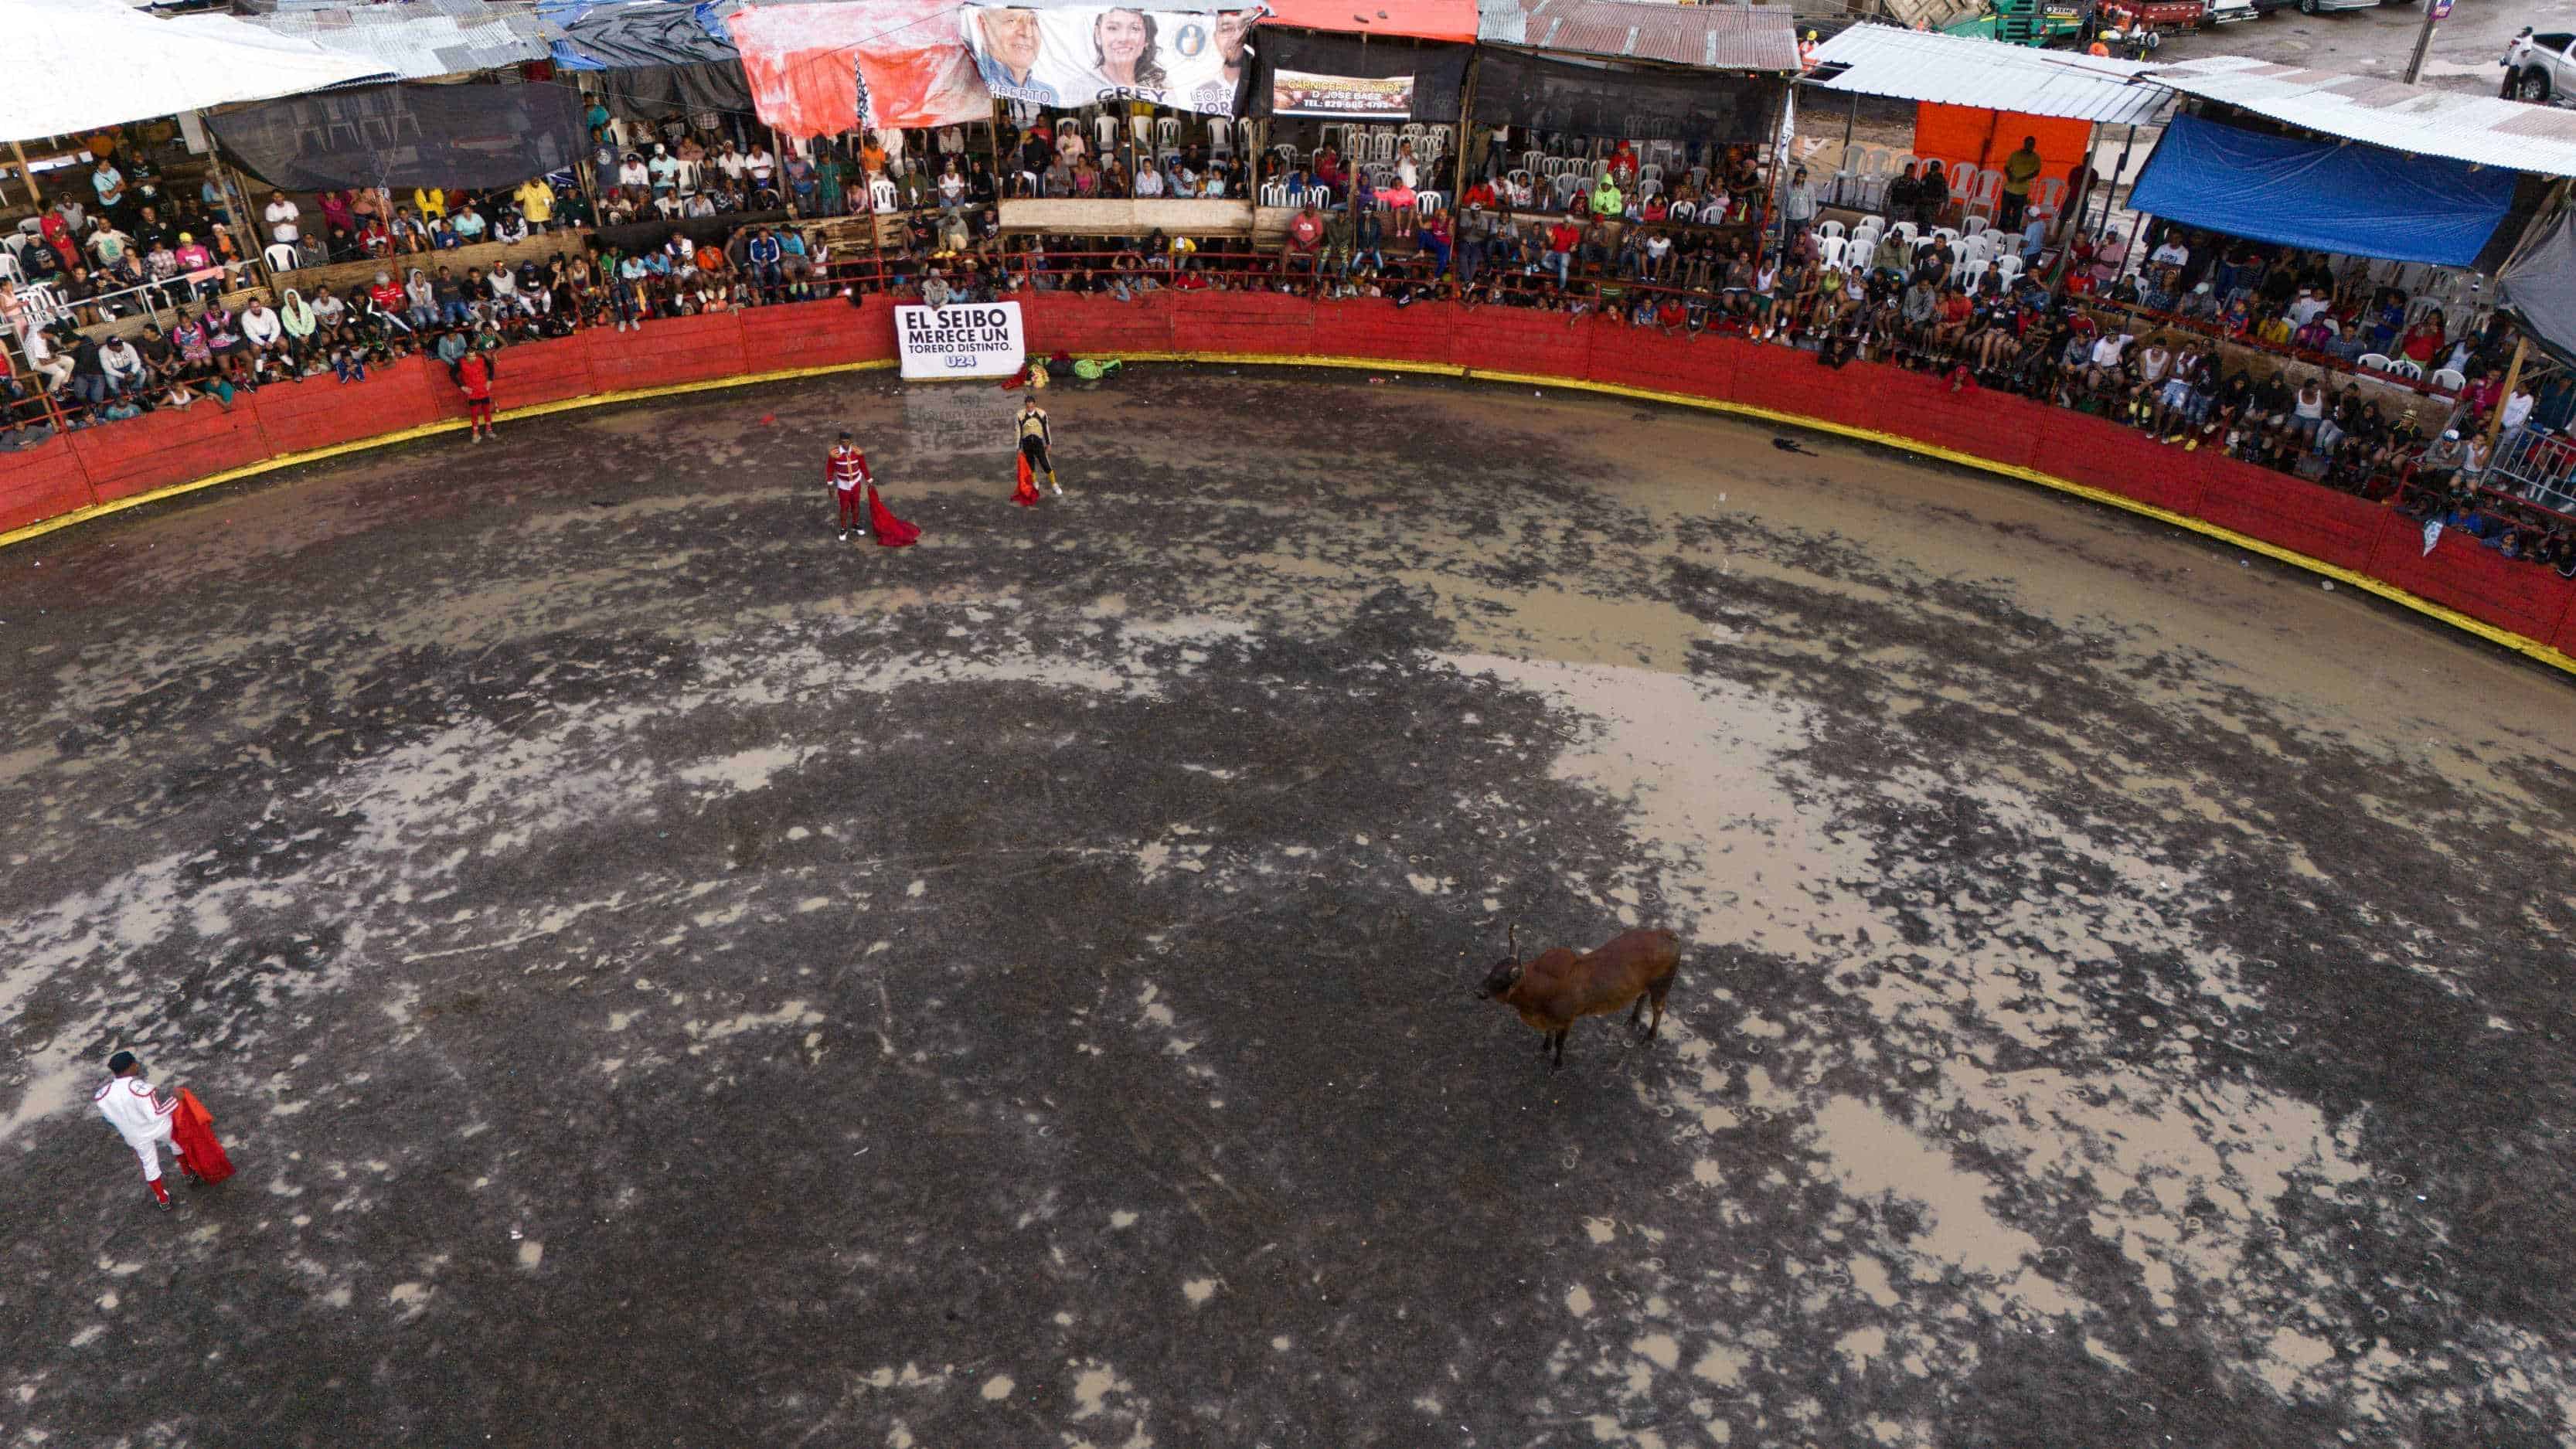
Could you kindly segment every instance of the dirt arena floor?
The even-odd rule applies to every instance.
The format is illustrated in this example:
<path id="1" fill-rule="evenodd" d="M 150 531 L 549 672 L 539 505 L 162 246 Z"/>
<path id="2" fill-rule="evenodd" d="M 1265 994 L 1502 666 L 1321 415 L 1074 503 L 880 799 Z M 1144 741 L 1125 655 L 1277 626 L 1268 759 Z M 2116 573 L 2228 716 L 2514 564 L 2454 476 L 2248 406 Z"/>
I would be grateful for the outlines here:
<path id="1" fill-rule="evenodd" d="M 521 423 L 202 495 L 0 552 L 0 1165 L 0 1442 L 12 1446 L 1785 1446 L 2548 1445 L 2576 1436 L 2576 1058 L 2569 1031 L 2576 686 L 2310 577 L 2048 494 L 1715 417 L 1499 387 L 1194 368 L 1051 389 L 1069 498 L 1009 507 L 1004 391 L 862 376 Z M 1659 1042 L 1586 1020 L 1552 1075 L 1531 1029 L 1471 992 L 1516 922 L 1524 949 L 1668 923 L 1689 943 Z M 120 1044 L 215 1108 L 241 1175 L 158 1213 L 88 1096 Z M 926 541 L 904 553 L 834 542 L 819 455 L 846 422 Z"/>

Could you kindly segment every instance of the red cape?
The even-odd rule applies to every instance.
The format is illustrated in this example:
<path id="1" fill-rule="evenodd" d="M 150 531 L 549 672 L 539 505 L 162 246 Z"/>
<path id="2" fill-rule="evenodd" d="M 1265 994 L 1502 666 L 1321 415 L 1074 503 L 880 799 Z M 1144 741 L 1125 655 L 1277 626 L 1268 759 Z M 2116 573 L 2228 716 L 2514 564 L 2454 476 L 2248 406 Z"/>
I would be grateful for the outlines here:
<path id="1" fill-rule="evenodd" d="M 1034 485 L 1033 471 L 1026 454 L 1022 452 L 1017 459 L 1017 485 L 1012 501 L 1024 507 L 1035 507 L 1041 500 L 1041 495 Z"/>
<path id="2" fill-rule="evenodd" d="M 213 1131 L 211 1115 L 189 1089 L 183 1087 L 177 1092 L 178 1104 L 173 1114 L 172 1139 L 182 1155 L 184 1168 L 201 1182 L 211 1185 L 228 1179 L 236 1171 Z"/>
<path id="3" fill-rule="evenodd" d="M 873 539 L 879 547 L 905 547 L 917 542 L 922 532 L 918 526 L 898 518 L 884 505 L 875 486 L 871 483 L 865 486 Z"/>

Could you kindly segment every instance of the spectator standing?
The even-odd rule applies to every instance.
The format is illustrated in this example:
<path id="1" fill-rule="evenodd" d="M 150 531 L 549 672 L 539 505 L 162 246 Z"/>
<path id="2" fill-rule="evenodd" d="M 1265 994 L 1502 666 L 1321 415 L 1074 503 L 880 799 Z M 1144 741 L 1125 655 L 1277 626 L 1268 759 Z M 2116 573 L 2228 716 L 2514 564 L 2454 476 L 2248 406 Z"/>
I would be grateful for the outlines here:
<path id="1" fill-rule="evenodd" d="M 466 401 L 471 442 L 480 443 L 493 435 L 495 402 L 492 385 L 496 370 L 490 351 L 477 350 L 468 353 L 456 363 L 456 379 Z"/>
<path id="2" fill-rule="evenodd" d="M 2032 185 L 2042 171 L 2044 163 L 2036 148 L 2036 137 L 2024 136 L 2020 148 L 2007 157 L 2003 169 L 2004 179 L 2001 189 L 1999 228 L 2007 232 L 2021 230 L 2026 213 Z"/>
<path id="3" fill-rule="evenodd" d="M 1816 216 L 1817 204 L 1808 182 L 1808 174 L 1803 166 L 1794 169 L 1790 184 L 1785 193 L 1782 207 L 1784 244 L 1793 243 L 1802 237 Z"/>

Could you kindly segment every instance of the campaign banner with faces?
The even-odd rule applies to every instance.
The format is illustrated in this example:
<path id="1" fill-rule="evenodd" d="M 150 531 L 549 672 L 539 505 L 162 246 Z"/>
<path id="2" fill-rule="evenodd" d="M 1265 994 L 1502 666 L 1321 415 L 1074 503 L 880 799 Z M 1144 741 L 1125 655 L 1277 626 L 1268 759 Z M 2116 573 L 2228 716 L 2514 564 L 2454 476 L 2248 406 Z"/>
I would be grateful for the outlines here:
<path id="1" fill-rule="evenodd" d="M 1272 112 L 1276 116 L 1345 118 L 1392 121 L 1409 121 L 1413 112 L 1414 78 L 1409 75 L 1381 78 L 1342 77 L 1281 69 L 1273 71 Z"/>
<path id="2" fill-rule="evenodd" d="M 970 3 L 961 13 L 964 39 L 989 90 L 998 98 L 1069 110 L 1102 101 L 1140 101 L 1209 114 L 1234 115 L 1242 76 L 1248 63 L 1247 37 L 1258 10 L 1164 10 L 1093 6 L 1028 7 Z"/>

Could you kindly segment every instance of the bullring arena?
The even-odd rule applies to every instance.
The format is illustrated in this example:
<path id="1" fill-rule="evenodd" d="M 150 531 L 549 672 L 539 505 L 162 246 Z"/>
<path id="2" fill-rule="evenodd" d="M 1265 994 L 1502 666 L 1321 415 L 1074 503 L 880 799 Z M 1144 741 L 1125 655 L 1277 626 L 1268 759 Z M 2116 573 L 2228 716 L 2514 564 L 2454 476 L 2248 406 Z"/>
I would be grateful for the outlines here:
<path id="1" fill-rule="evenodd" d="M 854 370 L 883 314 L 823 303 L 807 377 L 540 415 L 541 343 L 511 351 L 498 443 L 471 449 L 436 407 L 375 406 L 409 440 L 98 517 L 0 549 L 0 799 L 11 822 L 0 962 L 6 1205 L 0 1441 L 15 1445 L 2112 1445 L 2559 1444 L 2575 1435 L 2568 1018 L 2569 681 L 2358 586 L 2379 545 L 2323 577 L 2221 536 L 1772 419 L 1413 367 L 1147 366 L 1049 389 L 1067 497 L 1010 508 L 1010 391 Z M 1687 943 L 1659 1040 L 1586 1020 L 1551 1074 L 1529 1029 L 1472 991 L 1506 943 L 1589 946 L 1644 923 Z M 87 1095 L 117 1045 L 211 1105 L 241 1174 L 155 1213 Z M 1870 373 L 1889 432 L 1957 451 L 1974 430 L 1906 377 L 1708 338 L 1689 363 L 1595 357 L 1595 382 L 1682 392 L 1713 377 L 1772 412 Z M 847 426 L 924 542 L 900 553 L 834 541 L 817 463 Z M 1037 303 L 1037 346 L 1149 353 L 1151 309 Z M 1422 307 L 1471 366 L 1521 374 L 1541 349 Z M 1238 315 L 1189 350 L 1256 358 L 1296 350 Z M 2090 435 L 2055 435 L 2009 466 L 2066 479 Z"/>

